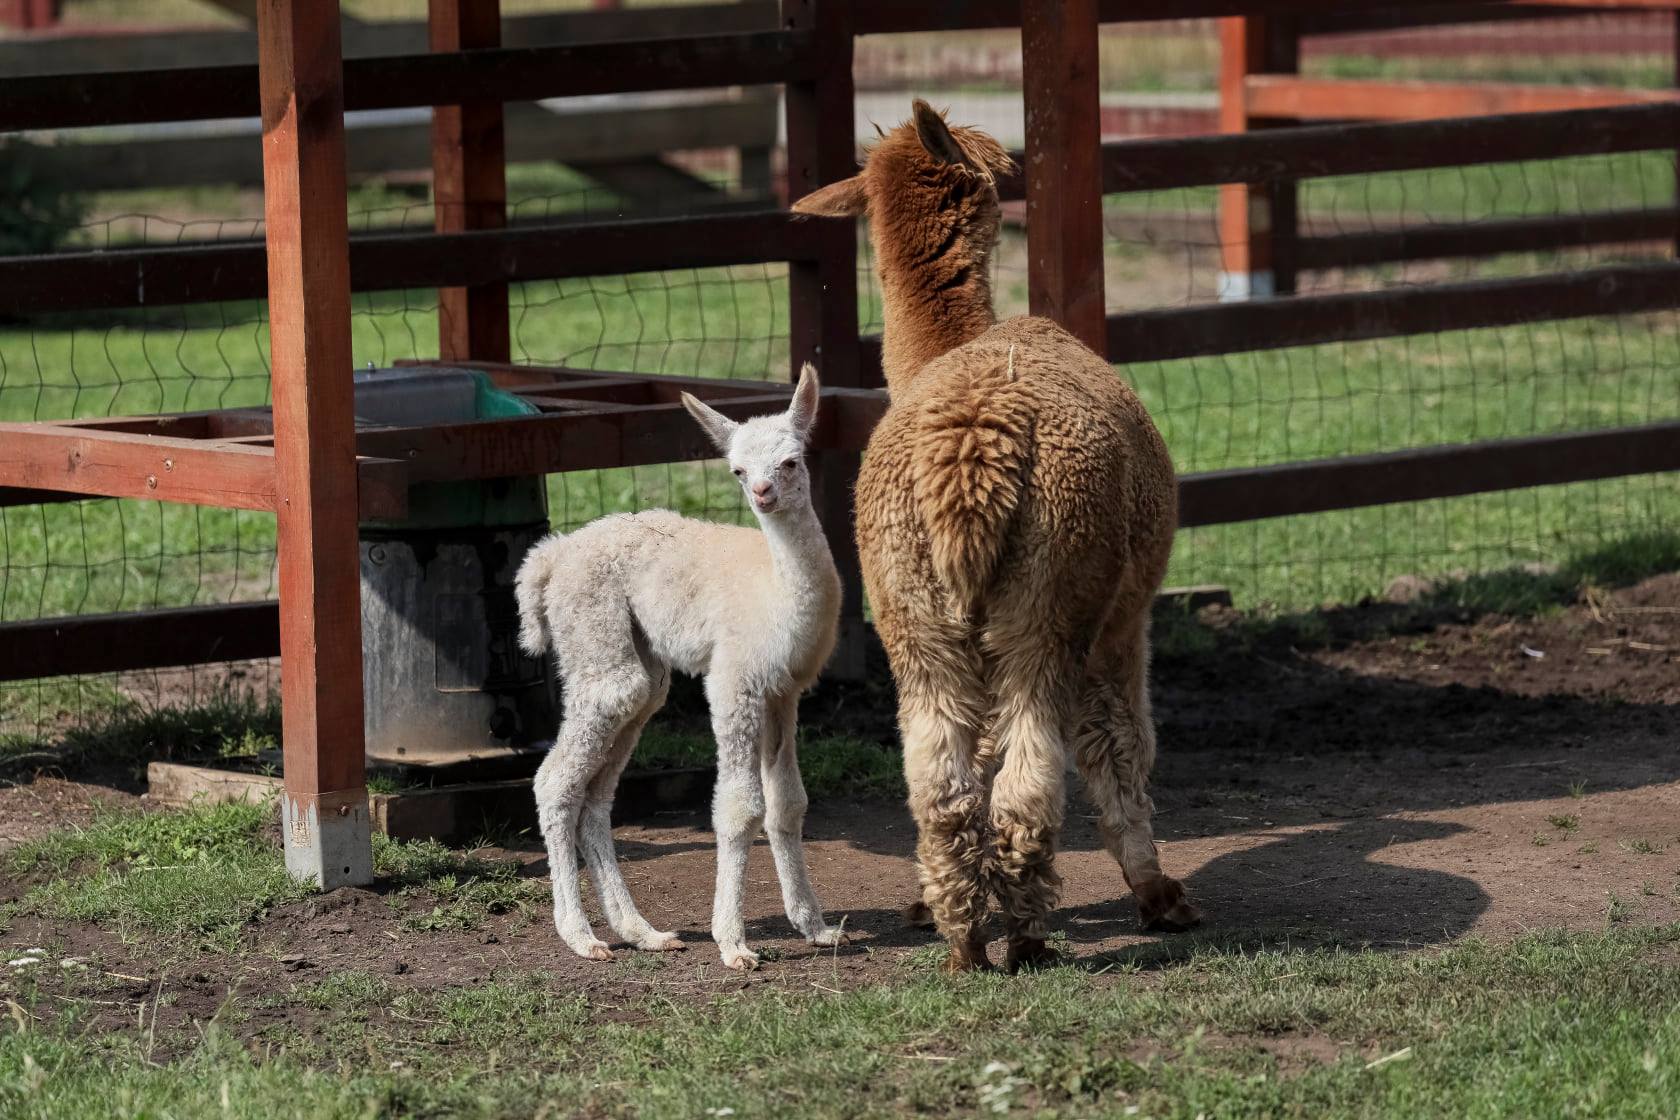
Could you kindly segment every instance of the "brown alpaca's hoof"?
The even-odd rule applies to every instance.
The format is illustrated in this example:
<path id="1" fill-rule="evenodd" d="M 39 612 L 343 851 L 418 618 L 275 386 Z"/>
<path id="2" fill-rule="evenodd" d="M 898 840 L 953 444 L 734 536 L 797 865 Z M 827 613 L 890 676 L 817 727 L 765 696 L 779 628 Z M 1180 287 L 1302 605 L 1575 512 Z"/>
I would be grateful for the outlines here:
<path id="1" fill-rule="evenodd" d="M 989 958 L 985 947 L 982 943 L 977 945 L 952 944 L 950 953 L 942 967 L 942 971 L 950 975 L 979 971 L 987 972 L 995 970 Z"/>
<path id="2" fill-rule="evenodd" d="M 1023 970 L 1030 971 L 1051 967 L 1059 963 L 1059 953 L 1042 939 L 1034 938 L 1024 938 L 1009 941 L 1006 960 L 1006 971 L 1013 975 Z"/>
<path id="3" fill-rule="evenodd" d="M 1141 928 L 1146 932 L 1185 932 L 1201 924 L 1203 917 L 1202 912 L 1187 899 L 1181 883 L 1165 876 L 1141 890 L 1133 890 L 1138 902 Z"/>
<path id="4" fill-rule="evenodd" d="M 911 928 L 928 929 L 935 929 L 935 924 L 930 908 L 925 901 L 918 899 L 902 909 L 901 913 L 904 923 Z"/>

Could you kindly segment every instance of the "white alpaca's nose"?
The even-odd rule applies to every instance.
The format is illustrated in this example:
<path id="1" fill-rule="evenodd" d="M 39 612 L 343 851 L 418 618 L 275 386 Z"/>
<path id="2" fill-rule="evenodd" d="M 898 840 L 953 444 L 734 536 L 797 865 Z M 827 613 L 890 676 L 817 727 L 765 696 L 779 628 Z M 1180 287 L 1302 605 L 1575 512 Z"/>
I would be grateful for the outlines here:
<path id="1" fill-rule="evenodd" d="M 772 488 L 771 484 L 767 481 L 761 481 L 751 484 L 751 491 L 754 497 L 760 500 L 764 499 L 770 495 Z"/>

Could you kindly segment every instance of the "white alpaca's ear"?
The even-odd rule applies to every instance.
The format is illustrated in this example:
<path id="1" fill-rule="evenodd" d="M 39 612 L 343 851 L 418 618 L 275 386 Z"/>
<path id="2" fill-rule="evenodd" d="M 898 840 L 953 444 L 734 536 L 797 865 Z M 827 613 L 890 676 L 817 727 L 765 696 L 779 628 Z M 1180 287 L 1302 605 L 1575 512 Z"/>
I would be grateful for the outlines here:
<path id="1" fill-rule="evenodd" d="M 868 201 L 861 174 L 821 188 L 794 201 L 789 208 L 796 214 L 829 217 L 855 217 L 866 213 Z"/>
<path id="2" fill-rule="evenodd" d="M 683 405 L 705 432 L 716 448 L 727 457 L 733 437 L 739 425 L 687 392 L 682 392 L 681 399 Z"/>
<path id="3" fill-rule="evenodd" d="M 925 101 L 918 98 L 913 105 L 913 116 L 918 136 L 925 151 L 938 162 L 949 164 L 968 164 L 967 155 L 952 135 L 942 115 Z"/>
<path id="4" fill-rule="evenodd" d="M 816 369 L 812 363 L 806 362 L 802 367 L 799 380 L 792 397 L 787 414 L 789 424 L 803 442 L 807 441 L 816 421 L 820 392 L 820 383 Z"/>

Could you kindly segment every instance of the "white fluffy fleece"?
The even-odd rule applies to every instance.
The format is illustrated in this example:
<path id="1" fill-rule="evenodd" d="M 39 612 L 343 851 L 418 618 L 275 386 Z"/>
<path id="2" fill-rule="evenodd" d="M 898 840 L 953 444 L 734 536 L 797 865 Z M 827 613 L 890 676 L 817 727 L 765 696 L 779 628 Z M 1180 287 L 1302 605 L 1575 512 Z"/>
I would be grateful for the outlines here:
<path id="1" fill-rule="evenodd" d="M 552 646 L 564 693 L 565 713 L 556 744 L 536 774 L 535 792 L 554 885 L 556 926 L 565 943 L 580 956 L 607 961 L 612 953 L 590 928 L 579 897 L 577 858 L 580 847 L 606 918 L 618 937 L 644 950 L 681 949 L 675 934 L 655 930 L 634 907 L 616 863 L 609 819 L 614 790 L 644 726 L 666 699 L 672 667 L 704 677 L 719 752 L 713 811 L 719 854 L 712 932 L 726 966 L 754 969 L 759 958 L 746 946 L 741 896 L 748 851 L 761 826 L 767 830 L 788 917 L 808 941 L 835 945 L 840 932 L 826 924 L 807 874 L 800 838 L 807 802 L 798 768 L 795 740 L 798 696 L 813 683 L 834 647 L 841 587 L 812 502 L 803 449 L 816 416 L 819 388 L 815 370 L 806 365 L 787 412 L 735 423 L 686 393 L 683 402 L 730 462 L 763 531 L 692 520 L 664 510 L 604 517 L 569 535 L 553 535 L 531 550 L 516 577 L 522 644 L 534 655 Z"/>

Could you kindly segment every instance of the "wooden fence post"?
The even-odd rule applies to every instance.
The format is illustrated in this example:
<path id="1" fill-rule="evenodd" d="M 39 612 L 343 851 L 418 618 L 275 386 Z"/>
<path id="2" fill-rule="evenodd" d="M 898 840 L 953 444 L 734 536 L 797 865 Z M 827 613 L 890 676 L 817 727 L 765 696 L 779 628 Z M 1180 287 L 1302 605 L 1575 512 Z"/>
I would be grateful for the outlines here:
<path id="1" fill-rule="evenodd" d="M 1225 302 L 1295 293 L 1296 285 L 1295 245 L 1298 239 L 1297 186 L 1292 180 L 1258 184 L 1228 184 L 1221 187 L 1219 221 L 1222 267 L 1218 280 L 1218 296 Z M 1220 132 L 1245 133 L 1257 123 L 1249 115 L 1246 77 L 1258 73 L 1296 73 L 1299 68 L 1299 24 L 1289 16 L 1222 18 L 1221 22 Z"/>
<path id="2" fill-rule="evenodd" d="M 372 870 L 364 760 L 357 512 L 358 490 L 353 410 L 340 18 L 336 0 L 263 0 L 258 17 L 278 531 L 284 783 L 283 834 L 288 871 L 327 888 L 371 882 Z"/>
<path id="3" fill-rule="evenodd" d="M 813 29 L 817 35 L 820 65 L 814 80 L 787 84 L 786 96 L 788 202 L 856 172 L 851 5 L 843 0 L 782 0 L 783 23 L 790 29 Z M 874 387 L 879 379 L 866 379 L 859 362 L 856 270 L 857 244 L 855 223 L 820 222 L 821 245 L 817 260 L 792 262 L 789 267 L 789 319 L 791 368 L 794 372 L 806 360 L 815 362 L 827 387 Z M 818 509 L 844 585 L 838 649 L 828 671 L 839 679 L 863 678 L 866 645 L 861 582 L 853 523 L 853 494 L 861 457 L 854 452 L 820 452 L 816 475 Z"/>
<path id="4" fill-rule="evenodd" d="M 503 228 L 506 223 L 505 139 L 503 105 L 494 100 L 433 108 L 432 155 L 436 230 L 441 233 Z M 509 361 L 511 356 L 508 285 L 502 283 L 438 290 L 440 357 L 446 361 Z M 500 47 L 500 0 L 429 0 L 430 46 L 434 53 Z"/>
<path id="5" fill-rule="evenodd" d="M 0 26 L 7 26 L 20 30 L 43 30 L 57 26 L 59 22 L 60 0 L 6 0 L 0 3 Z"/>
<path id="6" fill-rule="evenodd" d="M 1023 90 L 1025 107 L 1029 310 L 1054 319 L 1098 353 L 1106 353 L 1100 114 L 1098 80 L 1098 0 L 1024 0 L 1022 7 Z"/>

